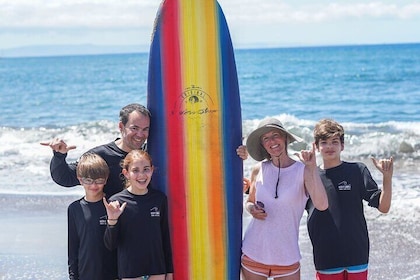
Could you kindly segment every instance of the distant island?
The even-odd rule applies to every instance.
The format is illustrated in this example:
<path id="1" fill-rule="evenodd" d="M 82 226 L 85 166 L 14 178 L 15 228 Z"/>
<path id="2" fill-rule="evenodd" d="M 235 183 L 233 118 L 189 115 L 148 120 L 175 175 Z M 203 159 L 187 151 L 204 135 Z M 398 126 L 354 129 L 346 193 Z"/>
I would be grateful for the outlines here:
<path id="1" fill-rule="evenodd" d="M 145 53 L 149 51 L 149 46 L 133 45 L 120 46 L 116 45 L 106 45 L 83 44 L 79 45 L 40 45 L 17 47 L 18 48 L 0 49 L 0 58 L 13 57 L 32 57 L 55 56 L 78 55 L 92 55 L 109 54 L 132 53 Z"/>

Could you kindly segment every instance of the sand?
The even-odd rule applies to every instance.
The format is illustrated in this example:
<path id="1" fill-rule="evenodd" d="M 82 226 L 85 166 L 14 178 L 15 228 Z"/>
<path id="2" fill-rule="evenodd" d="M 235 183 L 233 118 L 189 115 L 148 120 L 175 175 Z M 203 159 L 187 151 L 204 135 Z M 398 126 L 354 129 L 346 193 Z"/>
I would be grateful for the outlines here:
<path id="1" fill-rule="evenodd" d="M 55 280 L 67 279 L 67 224 L 66 211 L 68 204 L 78 198 L 77 196 L 59 196 L 55 195 L 35 196 L 28 196 L 3 194 L 0 199 L 1 206 L 0 219 L 1 230 L 0 237 L 0 279 L 46 279 Z M 401 280 L 420 279 L 420 224 L 409 214 L 405 216 L 393 216 L 392 212 L 387 215 L 379 215 L 375 210 L 367 209 L 367 218 L 371 242 L 371 250 L 369 279 L 396 279 Z M 304 216 L 301 225 L 300 243 L 302 255 L 302 280 L 314 279 L 314 268 L 312 262 L 311 247 L 307 233 Z M 245 225 L 249 219 L 245 214 Z"/>

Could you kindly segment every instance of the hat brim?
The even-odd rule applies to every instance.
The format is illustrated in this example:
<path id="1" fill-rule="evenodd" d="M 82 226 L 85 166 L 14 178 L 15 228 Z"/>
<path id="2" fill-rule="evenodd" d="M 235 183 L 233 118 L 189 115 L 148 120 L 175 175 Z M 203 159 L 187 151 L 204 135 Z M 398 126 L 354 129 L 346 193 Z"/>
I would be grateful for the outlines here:
<path id="1" fill-rule="evenodd" d="M 272 156 L 266 151 L 261 142 L 261 137 L 265 134 L 275 129 L 276 129 L 287 135 L 287 140 L 289 144 L 296 141 L 300 142 L 304 140 L 303 139 L 289 132 L 282 127 L 275 125 L 266 125 L 256 129 L 252 132 L 250 134 L 247 139 L 246 144 L 247 149 L 249 154 L 253 159 L 257 161 L 261 161 L 265 159 L 268 159 Z"/>

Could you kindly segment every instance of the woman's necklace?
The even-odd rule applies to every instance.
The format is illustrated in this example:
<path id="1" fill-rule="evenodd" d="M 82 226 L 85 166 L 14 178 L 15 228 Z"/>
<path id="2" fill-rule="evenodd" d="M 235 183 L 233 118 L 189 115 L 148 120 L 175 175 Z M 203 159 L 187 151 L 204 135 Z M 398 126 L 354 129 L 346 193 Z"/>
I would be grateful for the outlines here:
<path id="1" fill-rule="evenodd" d="M 278 188 L 280 177 L 280 157 L 278 157 L 278 173 L 276 185 L 275 190 L 275 197 L 273 198 L 277 199 L 278 197 Z"/>

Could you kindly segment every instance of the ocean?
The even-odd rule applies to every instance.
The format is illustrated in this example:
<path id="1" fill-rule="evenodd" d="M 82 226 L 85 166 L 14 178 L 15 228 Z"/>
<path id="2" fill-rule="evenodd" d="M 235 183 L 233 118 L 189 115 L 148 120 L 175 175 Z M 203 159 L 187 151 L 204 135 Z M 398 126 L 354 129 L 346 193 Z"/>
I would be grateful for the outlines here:
<path id="1" fill-rule="evenodd" d="M 146 105 L 148 53 L 130 54 L 42 57 L 0 58 L 0 190 L 1 198 L 0 223 L 18 226 L 19 235 L 0 232 L 0 279 L 66 279 L 66 207 L 69 202 L 83 194 L 82 187 L 62 188 L 53 182 L 49 174 L 49 163 L 52 153 L 50 149 L 38 143 L 59 137 L 78 148 L 69 152 L 68 161 L 75 160 L 87 149 L 111 141 L 119 135 L 117 126 L 119 110 L 126 104 L 136 102 Z M 240 90 L 244 138 L 264 117 L 273 116 L 279 118 L 284 125 L 303 138 L 305 142 L 291 147 L 297 150 L 309 148 L 312 141 L 312 130 L 315 123 L 322 118 L 332 118 L 343 124 L 346 133 L 343 160 L 366 162 L 379 186 L 382 178 L 370 161 L 371 156 L 379 158 L 392 156 L 395 161 L 392 211 L 386 215 L 367 209 L 368 222 L 382 224 L 394 231 L 392 222 L 404 223 L 408 230 L 402 233 L 410 249 L 420 251 L 420 239 L 418 227 L 420 207 L 420 44 L 397 44 L 393 45 L 365 45 L 235 50 Z M 59 245 L 52 249 L 44 239 L 32 240 L 24 227 L 39 228 L 32 215 L 39 212 L 46 215 L 45 227 L 49 234 L 40 231 L 39 236 L 45 234 Z M 389 268 L 387 273 L 399 273 L 397 278 L 369 278 L 374 279 L 420 279 L 418 256 L 401 271 Z M 247 177 L 254 162 L 249 158 L 243 165 Z M 387 238 L 387 233 L 378 229 L 379 240 Z M 310 263 L 310 246 L 306 244 L 306 253 Z M 380 271 L 382 267 L 372 268 L 373 272 Z M 44 257 L 36 261 L 41 251 Z M 396 243 L 394 250 L 400 252 Z M 307 275 L 303 269 L 303 280 Z"/>

